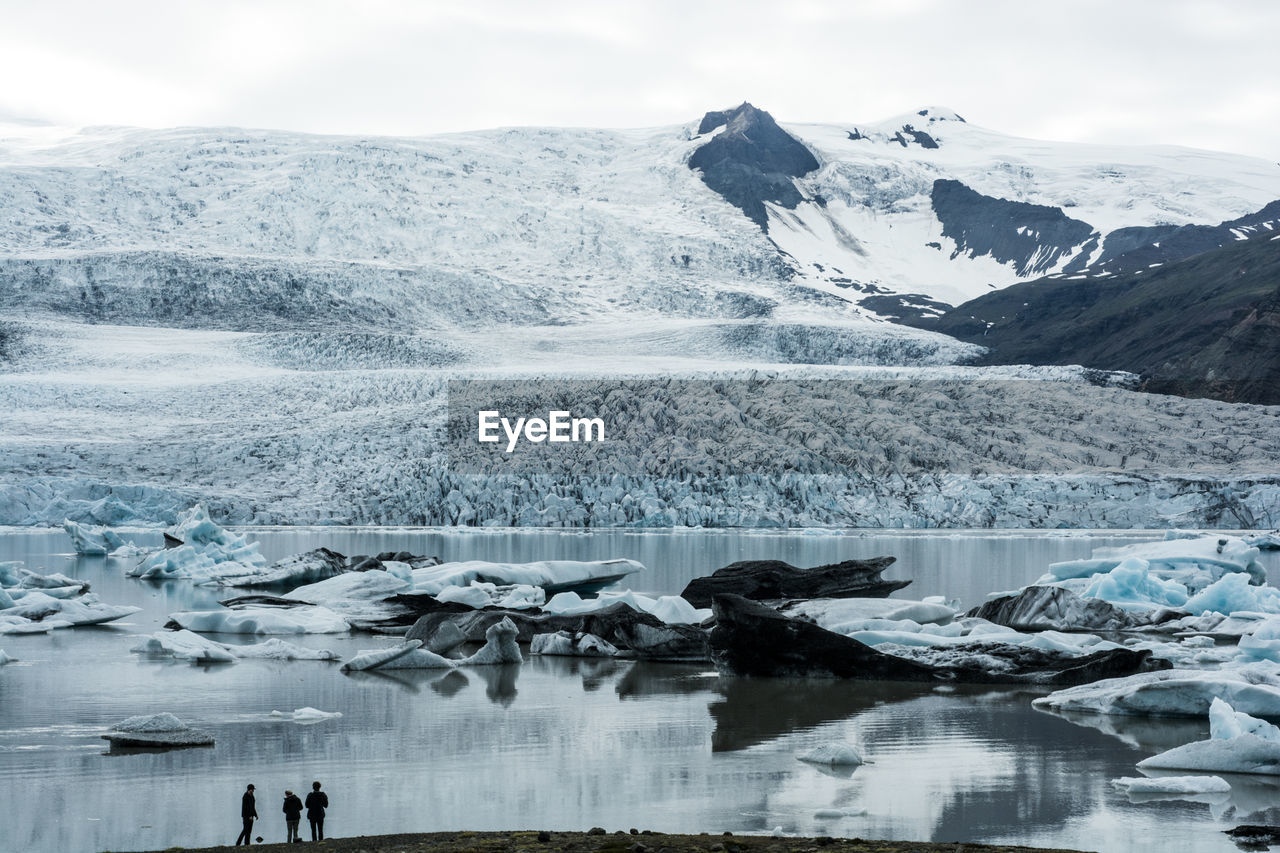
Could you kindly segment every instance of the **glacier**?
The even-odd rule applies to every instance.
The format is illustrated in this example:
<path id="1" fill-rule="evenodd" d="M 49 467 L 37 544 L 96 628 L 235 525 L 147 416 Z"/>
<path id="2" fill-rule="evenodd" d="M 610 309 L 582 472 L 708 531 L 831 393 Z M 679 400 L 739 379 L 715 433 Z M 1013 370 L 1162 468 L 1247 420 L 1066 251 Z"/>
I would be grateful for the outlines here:
<path id="1" fill-rule="evenodd" d="M 984 249 L 936 216 L 934 182 L 951 180 L 989 199 L 1063 209 L 1100 232 L 1228 221 L 1280 197 L 1280 178 L 1265 160 L 1178 149 L 1065 145 L 1016 139 L 964 122 L 954 111 L 933 107 L 880 122 L 782 126 L 814 154 L 820 167 L 798 179 L 799 205 L 766 209 L 768 233 L 707 187 L 687 163 L 705 139 L 695 124 L 639 130 L 516 128 L 420 139 L 324 137 L 261 130 L 90 128 L 0 138 L 0 204 L 13 215 L 0 225 L 0 324 L 18 341 L 0 365 L 0 404 L 8 414 L 0 445 L 0 524 L 169 525 L 197 501 L 221 524 L 415 524 L 520 526 L 867 527 L 1276 527 L 1280 521 L 1274 410 L 1147 396 L 1080 368 L 968 368 L 982 348 L 886 322 L 866 300 L 870 293 L 951 302 L 1115 248 L 1036 244 L 1029 264 Z M 450 470 L 442 438 L 445 382 L 463 376 L 743 376 L 896 380 L 905 386 L 890 399 L 792 400 L 789 428 L 776 458 L 802 461 L 818 446 L 843 465 L 814 475 L 740 472 L 709 479 L 621 468 L 566 479 L 526 472 L 461 476 Z M 842 409 L 862 412 L 857 434 L 831 416 Z M 995 379 L 1029 386 L 997 394 L 983 385 Z M 156 577 L 183 572 L 167 561 Z"/>

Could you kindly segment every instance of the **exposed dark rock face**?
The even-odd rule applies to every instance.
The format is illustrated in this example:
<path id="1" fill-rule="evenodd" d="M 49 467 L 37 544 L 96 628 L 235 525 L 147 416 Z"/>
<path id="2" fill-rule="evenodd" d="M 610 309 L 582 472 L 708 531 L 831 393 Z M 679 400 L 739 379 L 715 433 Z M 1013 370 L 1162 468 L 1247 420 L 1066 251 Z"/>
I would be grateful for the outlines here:
<path id="1" fill-rule="evenodd" d="M 879 294 L 868 296 L 857 301 L 859 305 L 875 312 L 886 319 L 911 324 L 907 321 L 940 316 L 952 308 L 950 304 L 933 299 L 924 294 Z"/>
<path id="2" fill-rule="evenodd" d="M 767 215 L 764 203 L 768 201 L 793 210 L 804 199 L 792 180 L 818 169 L 818 161 L 803 144 L 780 128 L 769 114 L 745 102 L 735 109 L 707 113 L 698 127 L 700 136 L 724 125 L 724 130 L 695 151 L 689 159 L 689 168 L 701 171 L 704 183 L 744 213 L 767 232 Z"/>
<path id="3" fill-rule="evenodd" d="M 467 608 L 460 610 L 444 605 L 419 617 L 405 636 L 407 640 L 420 639 L 430 648 L 443 625 L 450 624 L 457 628 L 468 642 L 481 642 L 489 626 L 507 617 L 516 625 L 518 642 L 529 643 L 535 634 L 563 632 L 592 634 L 639 658 L 673 660 L 707 660 L 706 632 L 699 627 L 684 625 L 668 625 L 650 614 L 637 611 L 621 602 L 593 613 L 569 616 L 493 608 L 474 610 Z M 397 596 L 391 600 L 399 603 L 422 596 Z"/>
<path id="4" fill-rule="evenodd" d="M 1102 599 L 1085 599 L 1065 588 L 1054 586 L 1029 586 L 1017 594 L 993 599 L 971 610 L 967 615 L 980 618 L 1021 631 L 1037 631 L 1052 630 L 1068 632 L 1117 631 L 1134 629 L 1152 623 L 1146 615 L 1126 612 Z"/>
<path id="5" fill-rule="evenodd" d="M 1045 272 L 1055 267 L 1065 254 L 1074 252 L 1093 237 L 1095 229 L 1087 223 L 1068 217 L 1060 208 L 1001 199 L 980 194 L 957 180 L 939 179 L 933 185 L 931 196 L 934 213 L 943 227 L 942 234 L 955 240 L 957 248 L 953 257 L 964 253 L 972 257 L 989 256 L 1001 263 L 1013 263 L 1020 277 Z"/>
<path id="6" fill-rule="evenodd" d="M 1254 234 L 1266 237 L 1274 236 L 1280 221 L 1280 199 L 1253 213 L 1215 225 L 1154 226 L 1121 228 L 1107 234 L 1100 257 L 1090 268 L 1090 272 L 1108 272 L 1120 274 L 1150 269 L 1152 264 L 1168 264 L 1237 242 L 1242 238 Z"/>
<path id="7" fill-rule="evenodd" d="M 1237 241 L 1184 260 L 1124 275 L 1082 279 L 1046 278 L 1014 285 L 962 304 L 938 319 L 905 322 L 989 347 L 984 363 L 1078 364 L 1103 370 L 1123 370 L 1141 375 L 1148 391 L 1262 404 L 1280 404 L 1280 243 L 1262 233 L 1252 239 Z"/>
<path id="8" fill-rule="evenodd" d="M 890 681 L 1013 684 L 1076 685 L 1170 666 L 1167 661 L 1153 660 L 1149 651 L 1115 649 L 1084 656 L 1074 656 L 1013 645 L 985 644 L 971 653 L 954 649 L 917 650 L 920 661 L 883 653 L 858 641 L 799 620 L 790 619 L 767 606 L 736 595 L 717 595 L 712 602 L 716 619 L 709 643 L 712 660 L 722 674 L 764 677 L 824 677 Z"/>
<path id="9" fill-rule="evenodd" d="M 885 556 L 864 560 L 853 560 L 806 569 L 802 569 L 780 560 L 762 560 L 738 562 L 718 570 L 709 576 L 693 579 L 680 595 L 699 609 L 711 606 L 714 595 L 731 594 L 754 600 L 867 597 L 880 599 L 908 585 L 910 581 L 883 580 L 881 575 L 897 558 Z"/>

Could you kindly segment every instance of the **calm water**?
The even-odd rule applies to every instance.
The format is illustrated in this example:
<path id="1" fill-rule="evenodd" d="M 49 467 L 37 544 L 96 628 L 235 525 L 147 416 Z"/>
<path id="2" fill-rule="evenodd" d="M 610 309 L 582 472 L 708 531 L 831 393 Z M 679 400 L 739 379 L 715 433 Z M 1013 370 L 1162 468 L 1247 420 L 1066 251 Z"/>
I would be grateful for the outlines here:
<path id="1" fill-rule="evenodd" d="M 21 661 L 0 669 L 0 785 L 7 808 L 0 849 L 43 851 L 129 850 L 230 843 L 237 833 L 239 796 L 248 781 L 258 786 L 261 836 L 283 840 L 282 792 L 322 780 L 333 804 L 326 823 L 331 835 L 462 829 L 633 827 L 667 831 L 789 832 L 927 840 L 1020 843 L 1104 851 L 1235 851 L 1220 831 L 1242 822 L 1280 822 L 1280 779 L 1232 778 L 1232 794 L 1203 802 L 1172 800 L 1133 803 L 1108 784 L 1148 754 L 1205 735 L 1207 725 L 1103 718 L 1068 720 L 1031 710 L 1028 690 L 724 679 L 697 666 L 533 658 L 520 666 L 437 672 L 342 675 L 333 663 L 248 661 L 215 667 L 141 660 L 128 650 L 176 610 L 212 606 L 219 593 L 178 582 L 157 585 L 126 579 L 120 562 L 66 556 L 69 542 L 61 532 L 0 532 L 0 556 L 90 579 L 105 601 L 145 607 L 124 626 L 56 632 L 51 636 L 0 636 L 0 647 Z M 901 596 L 943 594 L 976 604 L 986 591 L 1026 584 L 1051 561 L 1085 556 L 1098 544 L 1123 544 L 1159 534 L 887 533 L 594 532 L 590 534 L 318 529 L 260 530 L 264 554 L 273 558 L 324 544 L 349 554 L 405 549 L 454 559 L 637 558 L 650 568 L 629 586 L 647 592 L 677 593 L 688 579 L 739 559 L 777 556 L 802 566 L 886 553 L 900 557 L 890 574 L 916 580 Z M 106 755 L 100 733 L 126 715 L 169 711 L 216 734 L 217 747 L 152 754 Z M 875 762 L 842 777 L 796 761 L 796 753 L 831 739 L 858 742 Z M 343 713 L 341 718 L 304 726 L 269 715 L 306 706 Z M 384 641 L 324 635 L 298 641 L 346 653 Z"/>

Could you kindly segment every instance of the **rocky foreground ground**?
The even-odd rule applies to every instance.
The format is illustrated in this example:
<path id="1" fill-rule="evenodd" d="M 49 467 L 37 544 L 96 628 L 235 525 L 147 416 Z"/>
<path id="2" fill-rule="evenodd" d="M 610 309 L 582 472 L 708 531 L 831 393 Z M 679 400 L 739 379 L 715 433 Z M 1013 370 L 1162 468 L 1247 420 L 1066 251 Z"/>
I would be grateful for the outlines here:
<path id="1" fill-rule="evenodd" d="M 1070 851 L 1016 846 L 997 846 L 955 842 L 939 843 L 865 840 L 858 838 L 749 836 L 700 834 L 694 835 L 666 834 L 633 831 L 596 834 L 588 832 L 447 832 L 354 837 L 328 839 L 312 846 L 336 853 L 822 853 L 826 848 L 831 853 L 1034 853 L 1074 853 Z M 165 853 L 183 849 L 205 853 L 235 850 L 230 846 L 205 848 L 170 847 Z M 264 851 L 286 851 L 293 847 L 282 843 L 254 845 Z"/>

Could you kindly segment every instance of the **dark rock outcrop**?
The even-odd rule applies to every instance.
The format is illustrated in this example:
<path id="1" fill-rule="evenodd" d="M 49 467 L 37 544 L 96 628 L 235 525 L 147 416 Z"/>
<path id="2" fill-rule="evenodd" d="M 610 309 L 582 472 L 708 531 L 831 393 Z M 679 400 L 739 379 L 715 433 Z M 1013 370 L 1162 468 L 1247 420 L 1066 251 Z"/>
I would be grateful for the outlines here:
<path id="1" fill-rule="evenodd" d="M 604 639 L 620 650 L 640 658 L 670 660 L 707 660 L 706 632 L 695 626 L 666 624 L 650 614 L 637 611 L 621 602 L 591 613 L 575 615 L 561 615 L 495 608 L 457 610 L 440 608 L 421 616 L 405 635 L 407 640 L 420 639 L 428 649 L 435 644 L 436 636 L 447 624 L 456 628 L 468 642 L 481 642 L 489 626 L 507 617 L 516 625 L 518 642 L 527 643 L 537 634 L 567 631 L 574 634 L 588 633 Z M 403 600 L 413 596 L 397 596 L 395 600 Z"/>
<path id="2" fill-rule="evenodd" d="M 957 247 L 953 257 L 963 253 L 972 257 L 989 256 L 1001 263 L 1013 263 L 1020 277 L 1051 271 L 1064 255 L 1074 252 L 1094 236 L 1094 228 L 1087 223 L 1068 217 L 1060 208 L 1008 200 L 984 195 L 955 180 L 939 179 L 934 182 L 931 194 L 932 208 L 942 227 L 942 235 L 953 239 Z"/>
<path id="3" fill-rule="evenodd" d="M 805 569 L 777 560 L 740 561 L 718 570 L 711 575 L 693 579 L 680 595 L 699 609 L 711 606 L 713 596 L 720 594 L 733 594 L 757 601 L 796 598 L 846 598 L 855 597 L 882 598 L 908 585 L 910 581 L 883 580 L 880 574 L 896 560 L 891 555 L 864 560 L 852 560 Z"/>
<path id="4" fill-rule="evenodd" d="M 703 183 L 738 208 L 767 232 L 767 215 L 764 203 L 771 202 L 793 210 L 804 199 L 792 179 L 819 169 L 818 161 L 802 143 L 780 128 L 769 114 L 745 102 L 737 108 L 706 113 L 698 129 L 699 136 L 724 126 L 723 131 L 693 152 L 688 162 L 689 168 L 701 171 Z"/>
<path id="5" fill-rule="evenodd" d="M 984 364 L 1077 364 L 1102 370 L 1125 370 L 1143 376 L 1143 390 L 1268 405 L 1280 403 L 1280 241 L 1270 240 L 1265 229 L 1257 235 L 1182 260 L 1105 278 L 1047 278 L 1016 284 L 962 304 L 938 318 L 905 322 L 989 347 Z M 1223 526 L 1250 526 L 1247 522 L 1224 520 Z"/>
<path id="6" fill-rule="evenodd" d="M 975 654 L 953 648 L 915 651 L 921 660 L 886 654 L 858 641 L 799 620 L 791 619 L 764 605 L 736 595 L 716 595 L 713 601 L 716 623 L 708 640 L 712 659 L 721 674 L 766 677 L 825 677 L 883 681 L 1074 685 L 1168 667 L 1168 661 L 1154 660 L 1148 650 L 1113 649 L 1081 657 L 1005 644 L 982 644 Z M 936 652 L 933 661 L 924 658 Z"/>

